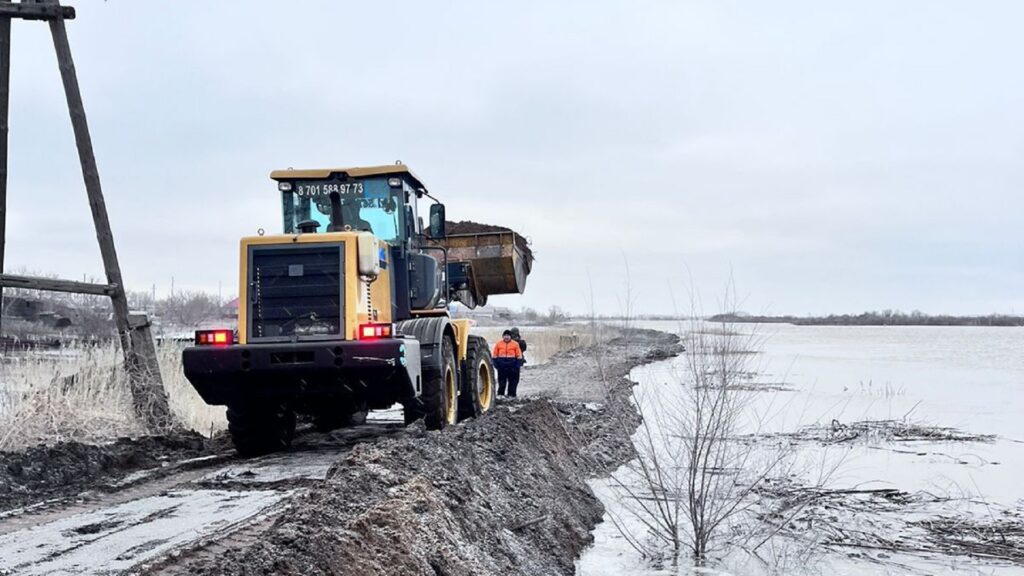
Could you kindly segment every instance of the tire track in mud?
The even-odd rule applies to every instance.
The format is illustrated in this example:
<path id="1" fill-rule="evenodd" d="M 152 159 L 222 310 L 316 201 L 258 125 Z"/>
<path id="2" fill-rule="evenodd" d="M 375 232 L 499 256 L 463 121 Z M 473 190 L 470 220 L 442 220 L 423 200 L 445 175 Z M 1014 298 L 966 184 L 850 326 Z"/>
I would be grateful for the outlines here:
<path id="1" fill-rule="evenodd" d="M 270 509 L 235 527 L 224 535 L 195 541 L 188 547 L 177 550 L 147 566 L 147 574 L 155 576 L 169 576 L 182 573 L 178 566 L 182 562 L 195 563 L 207 563 L 234 550 L 242 549 L 257 544 L 264 535 L 272 526 L 275 517 L 285 510 Z"/>
<path id="2" fill-rule="evenodd" d="M 402 423 L 379 421 L 326 434 L 301 433 L 291 451 L 246 460 L 236 457 L 230 451 L 198 458 L 191 458 L 104 481 L 75 496 L 53 499 L 4 512 L 0 516 L 0 574 L 116 574 L 170 557 L 217 555 L 232 547 L 251 545 L 294 495 L 323 481 L 330 466 L 355 446 L 403 433 Z"/>

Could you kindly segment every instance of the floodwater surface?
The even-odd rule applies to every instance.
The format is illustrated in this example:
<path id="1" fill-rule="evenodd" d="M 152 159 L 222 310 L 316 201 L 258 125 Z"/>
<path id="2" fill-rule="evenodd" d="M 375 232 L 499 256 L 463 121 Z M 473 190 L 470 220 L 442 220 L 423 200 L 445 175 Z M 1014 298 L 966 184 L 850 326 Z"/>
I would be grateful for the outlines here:
<path id="1" fill-rule="evenodd" d="M 757 373 L 751 383 L 769 384 L 765 391 L 756 393 L 750 409 L 761 415 L 756 421 L 760 431 L 790 433 L 809 425 L 838 428 L 864 420 L 887 420 L 952 428 L 969 435 L 995 435 L 992 441 L 945 442 L 925 441 L 904 442 L 868 441 L 844 444 L 827 485 L 836 488 L 891 488 L 911 493 L 933 494 L 983 507 L 983 515 L 1006 510 L 1019 512 L 1024 505 L 1024 416 L 1024 328 L 951 327 L 809 327 L 775 324 L 771 325 L 733 325 L 729 328 L 744 333 L 755 332 L 758 352 L 749 358 Z M 817 562 L 786 573 L 893 574 L 1024 574 L 1024 568 L 958 556 L 882 554 L 851 561 L 850 555 L 830 550 Z M 577 574 L 589 576 L 617 574 L 665 574 L 670 572 L 647 569 L 639 555 L 629 547 L 607 516 L 594 532 L 595 544 L 578 563 Z M 684 359 L 675 358 L 634 369 L 632 376 L 642 392 L 663 389 L 683 373 Z M 612 514 L 624 512 L 616 501 L 613 482 L 599 481 L 592 485 Z M 682 333 L 684 327 L 674 322 L 643 322 L 642 327 Z M 959 508 L 947 505 L 917 511 L 935 517 L 959 513 Z M 731 565 L 723 569 L 731 574 L 764 573 L 759 567 Z M 801 451 L 814 458 L 824 451 L 821 446 L 810 442 Z"/>

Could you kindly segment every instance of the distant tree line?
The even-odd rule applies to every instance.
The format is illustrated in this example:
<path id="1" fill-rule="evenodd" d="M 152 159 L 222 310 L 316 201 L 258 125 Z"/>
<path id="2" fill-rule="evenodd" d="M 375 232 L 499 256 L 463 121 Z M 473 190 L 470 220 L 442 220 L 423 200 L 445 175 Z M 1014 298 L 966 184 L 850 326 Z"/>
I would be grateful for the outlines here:
<path id="1" fill-rule="evenodd" d="M 611 314 L 581 314 L 568 312 L 557 305 L 552 305 L 544 313 L 530 307 L 523 307 L 518 310 L 507 308 L 495 308 L 490 310 L 494 318 L 501 321 L 521 323 L 527 325 L 539 325 L 543 326 L 558 324 L 570 321 L 631 321 L 635 320 L 672 321 L 687 320 L 691 317 L 674 314 L 639 314 L 633 315 Z"/>
<path id="2" fill-rule="evenodd" d="M 779 316 L 753 315 L 739 313 L 714 315 L 707 320 L 716 322 L 755 323 L 784 323 L 796 325 L 823 326 L 989 326 L 1012 327 L 1024 326 L 1024 316 L 1000 314 L 969 316 L 943 315 L 930 315 L 916 310 L 908 313 L 891 310 L 865 312 L 858 314 L 832 314 L 825 316 L 810 316 L 800 317 L 787 315 Z"/>
<path id="3" fill-rule="evenodd" d="M 571 319 L 558 305 L 551 305 L 546 313 L 541 313 L 533 308 L 527 307 L 521 308 L 518 312 L 510 309 L 504 309 L 496 310 L 494 315 L 496 319 L 512 322 L 523 323 L 529 325 L 552 325 L 561 323 Z"/>

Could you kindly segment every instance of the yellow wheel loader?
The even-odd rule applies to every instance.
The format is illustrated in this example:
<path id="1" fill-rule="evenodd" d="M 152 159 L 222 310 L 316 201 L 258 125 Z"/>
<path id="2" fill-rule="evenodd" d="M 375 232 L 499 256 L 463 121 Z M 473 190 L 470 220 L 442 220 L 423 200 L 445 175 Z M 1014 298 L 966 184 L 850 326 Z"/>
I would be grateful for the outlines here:
<path id="1" fill-rule="evenodd" d="M 494 405 L 495 379 L 487 341 L 469 333 L 469 320 L 451 318 L 449 308 L 457 303 L 471 308 L 485 303 L 490 294 L 522 293 L 533 259 L 524 239 L 510 230 L 484 226 L 485 232 L 446 235 L 445 209 L 406 166 L 400 164 L 374 167 L 273 171 L 283 208 L 283 233 L 241 238 L 237 330 L 202 330 L 183 354 L 184 374 L 208 404 L 227 406 L 228 427 L 238 452 L 246 456 L 266 453 L 288 447 L 295 430 L 295 413 L 309 414 L 318 427 L 325 430 L 364 422 L 368 410 L 388 408 L 400 402 L 407 425 L 422 418 L 427 428 L 436 430 L 487 411 Z M 429 202 L 424 224 L 420 204 Z"/>

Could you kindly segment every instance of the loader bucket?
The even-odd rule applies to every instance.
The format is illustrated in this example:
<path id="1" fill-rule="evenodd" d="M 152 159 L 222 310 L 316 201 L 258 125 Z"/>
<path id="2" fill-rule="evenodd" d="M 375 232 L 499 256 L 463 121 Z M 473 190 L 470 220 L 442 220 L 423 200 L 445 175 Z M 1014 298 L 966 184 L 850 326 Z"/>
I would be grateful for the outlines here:
<path id="1" fill-rule="evenodd" d="M 449 262 L 464 262 L 470 264 L 475 292 L 478 300 L 485 301 L 489 295 L 521 293 L 525 290 L 526 280 L 532 268 L 533 256 L 524 238 L 511 231 L 496 231 L 480 233 L 450 234 L 445 238 L 433 241 L 436 245 L 446 248 Z"/>

